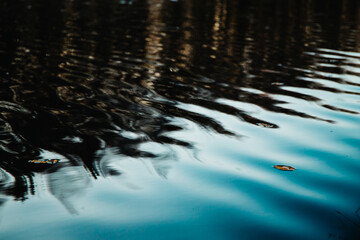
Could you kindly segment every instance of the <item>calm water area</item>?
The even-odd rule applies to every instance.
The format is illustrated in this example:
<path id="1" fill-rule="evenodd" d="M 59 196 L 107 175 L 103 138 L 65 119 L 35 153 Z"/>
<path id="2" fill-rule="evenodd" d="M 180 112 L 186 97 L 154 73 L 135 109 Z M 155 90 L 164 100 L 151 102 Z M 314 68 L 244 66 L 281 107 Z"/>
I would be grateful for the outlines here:
<path id="1" fill-rule="evenodd" d="M 255 1 L 221 0 L 0 0 L 0 239 L 8 240 L 27 239 L 71 240 L 120 239 L 143 240 L 248 240 L 267 239 L 286 240 L 360 239 L 360 0 L 287 0 L 259 0 Z M 276 165 L 292 166 L 292 171 L 277 170 Z"/>

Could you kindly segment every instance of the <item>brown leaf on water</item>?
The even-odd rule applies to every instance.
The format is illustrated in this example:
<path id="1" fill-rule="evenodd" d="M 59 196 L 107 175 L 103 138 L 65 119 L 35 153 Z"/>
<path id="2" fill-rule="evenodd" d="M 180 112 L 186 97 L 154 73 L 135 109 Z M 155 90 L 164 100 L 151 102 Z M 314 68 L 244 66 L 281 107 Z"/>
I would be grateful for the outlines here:
<path id="1" fill-rule="evenodd" d="M 276 165 L 273 167 L 279 170 L 286 171 L 291 171 L 295 170 L 295 168 L 290 166 L 284 165 Z"/>
<path id="2" fill-rule="evenodd" d="M 41 164 L 54 164 L 59 162 L 59 161 L 58 159 L 42 160 L 38 160 L 35 159 L 27 161 L 30 163 Z"/>

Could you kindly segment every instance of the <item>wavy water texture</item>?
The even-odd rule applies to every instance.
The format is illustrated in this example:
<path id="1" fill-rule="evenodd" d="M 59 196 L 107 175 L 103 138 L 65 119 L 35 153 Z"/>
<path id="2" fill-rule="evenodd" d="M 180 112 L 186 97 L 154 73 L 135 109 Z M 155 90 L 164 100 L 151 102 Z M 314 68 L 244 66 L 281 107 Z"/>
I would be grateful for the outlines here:
<path id="1" fill-rule="evenodd" d="M 94 239 L 98 237 L 138 239 L 220 239 L 322 239 L 356 239 L 360 232 L 359 206 L 360 134 L 360 4 L 356 1 L 238 1 L 234 0 L 194 1 L 151 0 L 147 1 L 79 1 L 75 0 L 53 1 L 32 0 L 28 1 L 0 1 L 0 210 L 4 212 L 0 219 L 0 232 L 4 239 L 46 239 L 50 233 L 60 239 Z M 274 165 L 289 165 L 296 169 L 291 172 L 280 172 Z M 37 220 L 31 219 L 36 212 Z"/>

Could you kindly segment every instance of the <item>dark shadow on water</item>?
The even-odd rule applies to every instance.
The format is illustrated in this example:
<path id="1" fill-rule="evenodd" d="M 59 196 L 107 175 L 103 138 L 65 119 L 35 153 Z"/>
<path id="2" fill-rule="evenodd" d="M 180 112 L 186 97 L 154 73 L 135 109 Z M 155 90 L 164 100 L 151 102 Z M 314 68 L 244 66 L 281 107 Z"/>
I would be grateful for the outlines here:
<path id="1" fill-rule="evenodd" d="M 314 103 L 323 109 L 349 114 L 359 114 L 354 110 L 333 106 L 319 95 L 308 93 L 301 90 L 309 90 L 352 95 L 360 94 L 340 87 L 359 86 L 357 82 L 342 79 L 340 75 L 346 72 L 359 79 L 359 72 L 346 71 L 344 66 L 358 67 L 359 57 L 336 52 L 326 53 L 318 47 L 345 51 L 358 51 L 360 39 L 356 27 L 359 22 L 357 1 L 293 1 L 195 1 L 187 0 L 175 2 L 171 1 L 115 1 L 0 1 L 0 192 L 17 200 L 24 200 L 37 191 L 32 177 L 39 172 L 47 175 L 49 191 L 64 204 L 71 214 L 77 212 L 70 199 L 78 194 L 89 185 L 89 175 L 94 178 L 123 174 L 102 163 L 105 149 L 112 148 L 117 155 L 148 160 L 154 163 L 170 156 L 172 152 L 160 153 L 142 150 L 140 146 L 146 143 L 155 143 L 161 146 L 178 146 L 189 149 L 196 148 L 193 144 L 169 135 L 187 128 L 173 119 L 185 119 L 194 123 L 204 130 L 232 137 L 242 136 L 242 132 L 235 132 L 220 119 L 214 118 L 212 113 L 229 115 L 254 126 L 277 129 L 282 127 L 270 120 L 258 118 L 249 111 L 227 103 L 231 102 L 251 104 L 273 114 L 282 114 L 334 124 L 335 120 L 322 117 L 315 112 L 287 107 L 287 101 L 282 98 Z M 29 160 L 49 160 L 45 152 L 50 152 L 61 158 L 57 164 L 33 164 Z M 172 164 L 167 168 L 159 168 L 158 175 L 165 177 Z M 333 19 L 333 24 L 328 24 L 328 18 Z M 67 181 L 74 182 L 70 187 Z"/>

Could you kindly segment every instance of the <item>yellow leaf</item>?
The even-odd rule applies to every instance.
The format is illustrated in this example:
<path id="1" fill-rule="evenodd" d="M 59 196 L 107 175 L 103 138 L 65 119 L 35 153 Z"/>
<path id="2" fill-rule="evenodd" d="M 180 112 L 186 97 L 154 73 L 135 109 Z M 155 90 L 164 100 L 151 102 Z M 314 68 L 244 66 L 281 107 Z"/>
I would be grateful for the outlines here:
<path id="1" fill-rule="evenodd" d="M 58 162 L 60 160 L 56 159 L 44 160 L 38 160 L 35 159 L 27 161 L 30 163 L 34 163 L 39 164 L 37 163 L 44 164 L 54 164 Z"/>
<path id="2" fill-rule="evenodd" d="M 276 165 L 273 167 L 279 170 L 286 171 L 291 171 L 295 170 L 295 168 L 290 166 L 284 165 Z"/>

